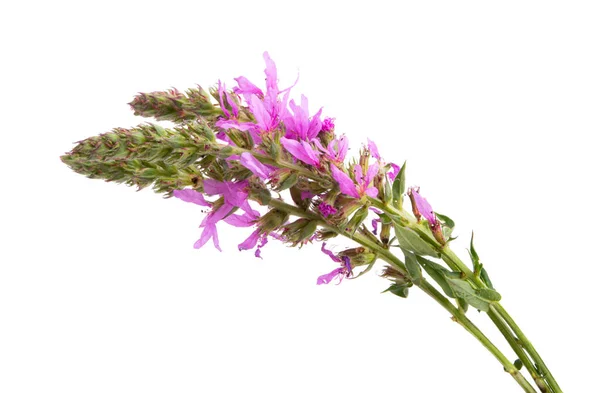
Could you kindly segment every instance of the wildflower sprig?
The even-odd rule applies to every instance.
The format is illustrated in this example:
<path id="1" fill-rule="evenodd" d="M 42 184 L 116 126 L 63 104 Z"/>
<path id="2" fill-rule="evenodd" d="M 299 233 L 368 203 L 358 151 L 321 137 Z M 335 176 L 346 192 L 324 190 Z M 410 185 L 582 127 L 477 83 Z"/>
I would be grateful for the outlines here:
<path id="1" fill-rule="evenodd" d="M 383 160 L 374 141 L 367 140 L 356 158 L 347 158 L 349 143 L 346 136 L 336 134 L 334 118 L 322 117 L 322 108 L 311 113 L 306 96 L 297 101 L 290 98 L 292 87 L 279 89 L 275 64 L 265 52 L 266 89 L 259 88 L 243 76 L 236 78 L 236 86 L 230 90 L 221 81 L 207 92 L 199 87 L 182 93 L 175 89 L 137 95 L 130 104 L 135 114 L 160 121 L 170 121 L 174 127 L 148 123 L 128 129 L 119 128 L 107 133 L 81 141 L 60 159 L 75 171 L 89 177 L 124 183 L 141 188 L 152 185 L 156 192 L 201 206 L 206 213 L 200 225 L 201 233 L 193 247 L 200 248 L 210 241 L 221 251 L 218 227 L 225 223 L 246 232 L 238 246 L 238 250 L 253 250 L 256 257 L 262 257 L 268 242 L 274 240 L 296 248 L 319 242 L 332 270 L 317 277 L 317 285 L 357 278 L 371 270 L 378 260 L 384 265 L 382 276 L 391 282 L 385 291 L 404 298 L 412 287 L 420 288 L 451 314 L 453 320 L 465 328 L 491 353 L 526 392 L 561 392 L 554 378 L 535 349 L 512 318 L 499 303 L 501 299 L 471 242 L 469 253 L 473 268 L 469 268 L 451 249 L 454 220 L 436 212 L 417 186 L 406 189 L 406 166 Z M 510 345 L 519 361 L 511 362 L 467 316 L 470 307 L 486 313 Z M 335 252 L 326 244 L 338 236 L 352 240 L 356 246 Z M 518 371 L 523 365 L 534 380 L 534 386 Z M 410 202 L 410 210 L 405 207 L 405 195 Z"/>

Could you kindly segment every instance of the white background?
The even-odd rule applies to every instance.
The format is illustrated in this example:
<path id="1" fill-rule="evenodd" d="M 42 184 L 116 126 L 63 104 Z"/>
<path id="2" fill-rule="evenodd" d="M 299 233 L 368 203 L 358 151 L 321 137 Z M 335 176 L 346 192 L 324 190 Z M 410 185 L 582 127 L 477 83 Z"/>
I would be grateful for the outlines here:
<path id="1" fill-rule="evenodd" d="M 315 286 L 315 278 L 336 266 L 314 246 L 299 250 L 273 245 L 263 250 L 264 261 L 236 250 L 249 231 L 221 227 L 222 254 L 210 247 L 193 250 L 202 215 L 198 206 L 77 175 L 60 162 L 59 156 L 73 147 L 72 142 L 119 127 L 140 124 L 126 105 L 137 92 L 212 85 L 220 78 L 231 86 L 234 77 L 245 75 L 262 87 L 264 65 L 261 52 L 268 50 L 278 66 L 281 86 L 288 86 L 301 74 L 293 95 L 307 94 L 313 112 L 323 105 L 325 114 L 337 118 L 337 131 L 348 134 L 355 152 L 367 136 L 378 142 L 382 156 L 399 164 L 408 159 L 408 184 L 418 185 L 437 211 L 452 216 L 458 224 L 455 250 L 464 257 L 471 230 L 475 230 L 477 249 L 508 309 L 536 345 L 566 392 L 594 391 L 597 384 L 598 321 L 597 278 L 600 273 L 598 251 L 598 145 L 600 90 L 600 14 L 596 1 L 412 2 L 342 2 L 205 2 L 24 2 L 0 7 L 2 129 L 0 147 L 2 178 L 0 273 L 0 392 L 435 392 L 516 392 L 520 389 L 487 352 L 432 301 L 415 289 L 406 301 L 382 292 L 387 283 L 375 274 L 336 286 Z M 491 326 L 476 311 L 470 316 L 485 329 Z"/>

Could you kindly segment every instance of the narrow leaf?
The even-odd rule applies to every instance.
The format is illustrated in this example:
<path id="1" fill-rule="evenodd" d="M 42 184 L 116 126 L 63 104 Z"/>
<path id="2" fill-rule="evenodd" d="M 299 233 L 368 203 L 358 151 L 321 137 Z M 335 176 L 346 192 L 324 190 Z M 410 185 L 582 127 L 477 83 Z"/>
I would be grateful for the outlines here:
<path id="1" fill-rule="evenodd" d="M 489 302 L 479 297 L 469 283 L 463 280 L 459 279 L 454 279 L 448 278 L 447 281 L 457 297 L 463 298 L 468 304 L 482 311 L 489 311 Z"/>
<path id="2" fill-rule="evenodd" d="M 409 290 L 410 284 L 401 284 L 395 283 L 393 284 L 392 284 L 384 291 L 381 293 L 389 292 L 395 295 L 403 298 L 407 298 Z"/>
<path id="3" fill-rule="evenodd" d="M 405 262 L 410 279 L 417 285 L 421 284 L 422 277 L 422 273 L 421 268 L 414 254 L 403 249 L 403 252 L 405 256 Z"/>
<path id="4" fill-rule="evenodd" d="M 404 249 L 412 252 L 418 255 L 425 255 L 434 257 L 438 257 L 438 252 L 429 244 L 424 240 L 415 232 L 407 228 L 395 224 L 395 231 L 400 247 Z"/>
<path id="5" fill-rule="evenodd" d="M 394 181 L 392 188 L 393 202 L 396 208 L 402 209 L 403 201 L 403 195 L 405 191 L 405 177 L 406 161 L 405 161 Z"/>
<path id="6" fill-rule="evenodd" d="M 491 302 L 497 302 L 501 300 L 501 296 L 499 293 L 492 289 L 484 288 L 480 288 L 476 290 L 476 295 L 481 298 L 487 300 Z"/>
<path id="7" fill-rule="evenodd" d="M 427 273 L 440 287 L 447 296 L 451 298 L 455 297 L 454 293 L 447 281 L 446 274 L 451 273 L 446 268 L 440 265 L 425 258 L 421 257 L 417 255 L 416 258 L 419 263 Z"/>

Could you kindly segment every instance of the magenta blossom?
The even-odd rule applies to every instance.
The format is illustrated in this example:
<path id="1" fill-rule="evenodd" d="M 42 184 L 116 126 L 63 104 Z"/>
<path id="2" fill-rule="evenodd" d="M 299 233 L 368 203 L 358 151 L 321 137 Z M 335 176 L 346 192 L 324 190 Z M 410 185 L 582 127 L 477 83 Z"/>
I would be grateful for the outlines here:
<path id="1" fill-rule="evenodd" d="M 266 51 L 263 55 L 266 65 L 265 73 L 266 75 L 266 94 L 264 92 L 245 77 L 241 76 L 235 79 L 238 85 L 233 89 L 234 93 L 241 95 L 247 104 L 250 111 L 257 122 L 239 122 L 235 120 L 221 119 L 216 122 L 216 126 L 226 129 L 233 128 L 243 131 L 248 131 L 252 136 L 256 144 L 259 141 L 261 132 L 269 132 L 278 127 L 283 117 L 286 116 L 287 110 L 286 110 L 290 87 L 280 91 L 277 84 L 277 72 L 275 64 Z M 279 100 L 279 95 L 284 94 L 283 99 Z"/>
<path id="2" fill-rule="evenodd" d="M 322 152 L 333 162 L 339 163 L 343 163 L 347 153 L 348 149 L 348 139 L 343 135 L 339 138 L 334 138 L 328 145 L 326 150 L 317 139 L 313 140 L 318 149 Z"/>
<path id="3" fill-rule="evenodd" d="M 302 94 L 301 99 L 301 105 L 299 106 L 295 104 L 294 100 L 290 101 L 289 105 L 292 111 L 292 114 L 288 111 L 286 116 L 283 119 L 287 131 L 286 136 L 288 138 L 296 138 L 299 140 L 310 141 L 315 138 L 322 128 L 322 124 L 320 118 L 322 108 L 314 115 L 309 118 L 308 101 L 306 97 Z"/>
<path id="4" fill-rule="evenodd" d="M 322 122 L 321 132 L 328 132 L 333 131 L 334 127 L 335 129 L 334 121 L 335 119 L 328 117 L 326 117 Z"/>
<path id="5" fill-rule="evenodd" d="M 303 140 L 299 142 L 295 140 L 282 137 L 280 140 L 281 144 L 292 156 L 308 165 L 319 166 L 320 162 L 318 154 L 309 143 Z"/>
<path id="6" fill-rule="evenodd" d="M 349 278 L 352 274 L 352 268 L 349 257 L 345 256 L 341 258 L 337 257 L 332 251 L 325 249 L 326 243 L 322 243 L 321 251 L 329 256 L 335 262 L 341 263 L 343 265 L 340 267 L 335 269 L 329 273 L 322 275 L 317 278 L 317 285 L 325 284 L 329 283 L 337 278 L 339 279 L 338 285 L 345 278 Z"/>
<path id="7" fill-rule="evenodd" d="M 354 175 L 356 182 L 355 184 L 350 177 L 344 172 L 340 170 L 332 163 L 331 166 L 332 177 L 338 182 L 340 189 L 342 193 L 355 198 L 359 198 L 365 195 L 372 197 L 377 197 L 378 193 L 377 188 L 370 186 L 375 176 L 379 170 L 379 166 L 377 162 L 368 167 L 367 174 L 364 176 L 362 168 L 358 163 L 354 168 Z"/>
<path id="8" fill-rule="evenodd" d="M 413 211 L 418 218 L 422 215 L 428 221 L 432 224 L 436 223 L 437 220 L 434 212 L 431 206 L 428 201 L 419 194 L 419 187 L 410 187 L 407 193 L 410 198 L 413 205 Z"/>
<path id="9" fill-rule="evenodd" d="M 319 211 L 322 213 L 323 217 L 327 217 L 336 213 L 337 213 L 338 210 L 334 207 L 324 202 L 321 202 L 318 206 Z"/>
<path id="10" fill-rule="evenodd" d="M 215 247 L 221 252 L 216 224 L 222 220 L 231 225 L 238 227 L 247 227 L 252 225 L 259 216 L 258 212 L 252 209 L 249 204 L 247 190 L 246 192 L 247 181 L 242 181 L 237 183 L 231 182 L 221 182 L 211 179 L 205 179 L 203 183 L 204 187 L 204 192 L 208 195 L 221 195 L 223 198 L 223 204 L 216 209 L 211 211 L 204 219 L 200 225 L 203 231 L 199 240 L 194 244 L 194 248 L 200 248 L 212 238 Z M 174 190 L 173 195 L 182 200 L 204 206 L 213 206 L 213 204 L 205 200 L 202 194 L 194 190 Z M 243 215 L 232 214 L 237 207 L 244 211 Z"/>

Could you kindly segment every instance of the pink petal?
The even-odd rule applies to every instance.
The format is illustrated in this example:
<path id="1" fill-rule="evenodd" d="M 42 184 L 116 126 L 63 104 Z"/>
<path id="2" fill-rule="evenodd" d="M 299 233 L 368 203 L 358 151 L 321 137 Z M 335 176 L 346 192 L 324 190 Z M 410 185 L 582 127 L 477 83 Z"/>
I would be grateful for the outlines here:
<path id="1" fill-rule="evenodd" d="M 238 245 L 238 249 L 241 251 L 243 250 L 247 250 L 251 249 L 255 247 L 258 241 L 260 232 L 260 229 L 256 229 L 246 240 Z"/>
<path id="2" fill-rule="evenodd" d="M 421 215 L 427 219 L 431 223 L 436 223 L 436 218 L 432 208 L 428 201 L 419 194 L 419 190 L 416 188 L 412 188 L 408 191 L 411 192 L 414 198 L 417 209 Z"/>
<path id="3" fill-rule="evenodd" d="M 380 160 L 381 158 L 377 147 L 375 143 L 369 139 L 367 139 L 368 143 L 368 148 L 371 154 L 375 159 Z"/>
<path id="4" fill-rule="evenodd" d="M 297 159 L 309 165 L 313 165 L 317 166 L 319 163 L 318 157 L 312 148 L 307 142 L 301 143 L 295 140 L 290 139 L 286 138 L 281 138 L 280 141 L 284 148 L 293 156 Z"/>
<path id="5" fill-rule="evenodd" d="M 341 192 L 352 197 L 356 198 L 360 197 L 356 189 L 356 186 L 349 176 L 342 171 L 337 168 L 334 164 L 331 164 L 332 177 L 338 182 Z"/>
<path id="6" fill-rule="evenodd" d="M 197 191 L 190 189 L 183 190 L 174 190 L 172 195 L 184 201 L 194 203 L 203 206 L 211 206 L 211 203 L 205 200 L 203 194 Z"/>
<path id="7" fill-rule="evenodd" d="M 254 174 L 263 180 L 267 180 L 270 176 L 272 171 L 258 160 L 249 152 L 245 152 L 241 154 L 240 162 L 242 165 L 250 170 Z"/>
<path id="8" fill-rule="evenodd" d="M 330 250 L 325 249 L 326 243 L 323 243 L 321 249 L 321 251 L 327 255 L 335 262 L 342 262 L 342 260 L 338 257 Z"/>
<path id="9" fill-rule="evenodd" d="M 322 275 L 317 278 L 317 285 L 326 284 L 330 283 L 333 280 L 344 273 L 344 269 L 342 268 L 336 268 L 336 269 L 329 273 Z"/>
<path id="10" fill-rule="evenodd" d="M 379 170 L 379 166 L 378 163 L 373 163 L 375 164 L 370 165 L 367 171 L 367 175 L 365 181 L 365 186 L 368 186 L 372 181 L 377 174 Z"/>

